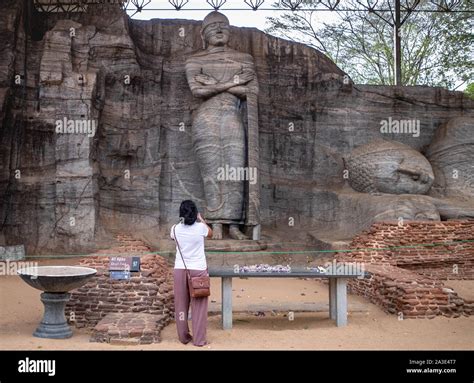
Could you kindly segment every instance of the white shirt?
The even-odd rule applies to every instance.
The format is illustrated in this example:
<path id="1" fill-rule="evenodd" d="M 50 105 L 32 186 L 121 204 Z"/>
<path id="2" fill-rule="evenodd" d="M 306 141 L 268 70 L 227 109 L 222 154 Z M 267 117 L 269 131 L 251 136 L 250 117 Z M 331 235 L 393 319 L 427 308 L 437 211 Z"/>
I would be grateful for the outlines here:
<path id="1" fill-rule="evenodd" d="M 175 226 L 175 231 L 184 260 L 188 269 L 193 270 L 207 270 L 207 264 L 204 249 L 204 238 L 208 235 L 209 229 L 203 222 L 196 222 L 192 225 L 187 225 L 180 223 Z M 178 249 L 178 246 L 176 245 L 175 269 L 185 269 L 181 256 Z M 171 238 L 174 239 L 173 227 L 171 229 Z"/>

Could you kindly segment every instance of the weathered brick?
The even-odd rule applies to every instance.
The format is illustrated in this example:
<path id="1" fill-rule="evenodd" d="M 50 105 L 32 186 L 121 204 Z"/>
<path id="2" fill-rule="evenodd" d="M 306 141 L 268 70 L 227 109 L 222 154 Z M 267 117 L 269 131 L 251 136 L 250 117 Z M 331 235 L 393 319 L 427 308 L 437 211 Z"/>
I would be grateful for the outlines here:
<path id="1" fill-rule="evenodd" d="M 409 317 L 431 317 L 435 315 L 444 315 L 451 316 L 472 313 L 472 308 L 454 292 L 448 294 L 444 289 L 443 279 L 474 279 L 474 242 L 459 242 L 460 240 L 474 240 L 474 221 L 424 222 L 412 221 L 400 227 L 396 223 L 380 222 L 373 224 L 371 228 L 363 232 L 352 240 L 351 247 L 355 249 L 382 248 L 393 247 L 389 250 L 369 250 L 338 254 L 336 258 L 339 261 L 364 263 L 367 271 L 372 273 L 371 277 L 363 280 L 350 280 L 349 285 L 350 291 L 362 295 L 389 312 L 396 313 L 399 308 Z M 418 245 L 426 242 L 437 243 L 441 245 L 424 247 Z M 397 248 L 402 245 L 406 246 L 417 245 L 414 248 Z M 453 264 L 457 265 L 457 275 L 453 271 Z M 459 241 L 455 245 L 450 242 Z"/>

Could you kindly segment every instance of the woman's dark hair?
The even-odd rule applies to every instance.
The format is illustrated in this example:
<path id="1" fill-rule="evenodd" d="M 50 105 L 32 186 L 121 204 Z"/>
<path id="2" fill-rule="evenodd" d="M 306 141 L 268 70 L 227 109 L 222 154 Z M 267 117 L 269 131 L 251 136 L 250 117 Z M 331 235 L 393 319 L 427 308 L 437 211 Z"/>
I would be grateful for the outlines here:
<path id="1" fill-rule="evenodd" d="M 186 200 L 181 203 L 179 213 L 181 222 L 182 222 L 186 225 L 190 225 L 194 224 L 197 219 L 198 210 L 194 202 L 190 200 Z"/>

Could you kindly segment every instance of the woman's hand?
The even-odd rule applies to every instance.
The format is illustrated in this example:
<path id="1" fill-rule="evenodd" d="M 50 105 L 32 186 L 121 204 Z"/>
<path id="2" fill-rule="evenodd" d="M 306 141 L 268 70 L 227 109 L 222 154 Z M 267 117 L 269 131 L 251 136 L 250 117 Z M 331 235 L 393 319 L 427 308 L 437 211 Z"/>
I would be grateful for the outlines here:
<path id="1" fill-rule="evenodd" d="M 205 223 L 205 220 L 204 219 L 198 211 L 197 219 L 201 222 Z"/>
<path id="2" fill-rule="evenodd" d="M 207 238 L 212 238 L 213 234 L 212 228 L 209 225 L 201 215 L 198 211 L 198 213 L 197 218 L 200 222 L 205 224 L 208 228 L 208 233 Z"/>

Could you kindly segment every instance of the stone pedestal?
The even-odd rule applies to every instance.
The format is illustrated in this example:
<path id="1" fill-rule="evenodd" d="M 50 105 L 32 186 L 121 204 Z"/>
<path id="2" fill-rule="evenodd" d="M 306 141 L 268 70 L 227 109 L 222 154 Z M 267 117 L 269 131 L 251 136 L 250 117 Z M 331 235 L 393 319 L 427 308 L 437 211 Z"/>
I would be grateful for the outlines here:
<path id="1" fill-rule="evenodd" d="M 72 337 L 72 331 L 66 321 L 64 311 L 66 303 L 70 297 L 70 293 L 51 293 L 45 292 L 41 294 L 41 301 L 43 302 L 45 309 L 43 318 L 39 326 L 32 335 L 43 338 L 62 339 Z"/>

